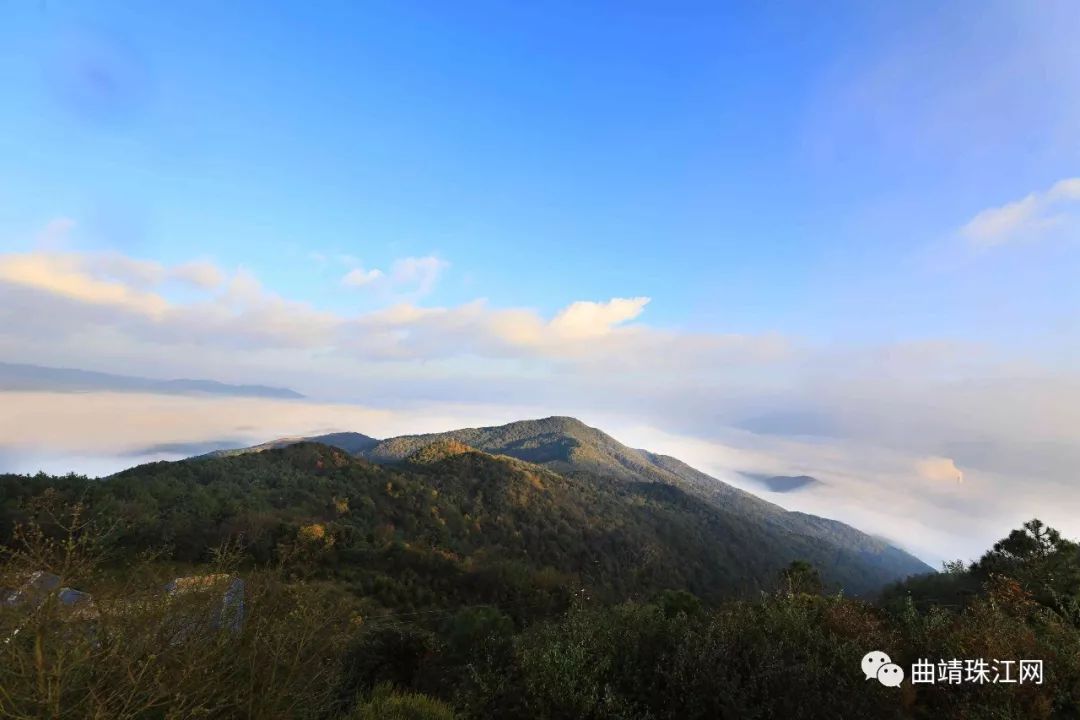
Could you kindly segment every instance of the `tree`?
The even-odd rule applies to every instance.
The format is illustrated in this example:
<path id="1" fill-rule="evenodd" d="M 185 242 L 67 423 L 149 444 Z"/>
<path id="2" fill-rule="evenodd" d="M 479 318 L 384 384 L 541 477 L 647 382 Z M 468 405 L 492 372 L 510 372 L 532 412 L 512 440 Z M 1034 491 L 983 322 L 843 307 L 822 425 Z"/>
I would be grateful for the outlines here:
<path id="1" fill-rule="evenodd" d="M 942 566 L 942 573 L 948 575 L 964 575 L 969 570 L 963 559 L 955 559 L 957 560 L 943 561 Z"/>
<path id="2" fill-rule="evenodd" d="M 1036 518 L 1024 523 L 1022 528 L 1013 530 L 1006 538 L 997 542 L 993 547 L 980 561 L 980 566 L 989 567 L 1014 566 L 1041 560 L 1057 552 L 1076 548 L 1074 544 L 1062 538 L 1059 532 Z"/>
<path id="3" fill-rule="evenodd" d="M 673 590 L 669 589 L 661 592 L 655 602 L 661 608 L 665 617 L 670 618 L 683 614 L 690 616 L 697 615 L 702 609 L 701 601 L 692 593 L 685 590 Z"/>
<path id="4" fill-rule="evenodd" d="M 816 568 L 805 561 L 798 560 L 793 562 L 781 572 L 781 592 L 788 595 L 820 595 L 823 591 L 823 585 L 820 574 Z"/>
<path id="5" fill-rule="evenodd" d="M 971 568 L 972 573 L 983 580 L 1000 586 L 1003 579 L 1014 583 L 1038 603 L 1053 610 L 1075 624 L 1080 625 L 1080 546 L 1062 537 L 1060 533 L 1037 519 L 1033 519 L 998 542 Z"/>
<path id="6" fill-rule="evenodd" d="M 352 642 L 344 654 L 340 693 L 341 701 L 346 703 L 382 684 L 389 683 L 397 687 L 412 688 L 418 683 L 425 661 L 432 653 L 434 640 L 431 634 L 421 629 L 405 625 L 392 625 L 368 629 Z"/>

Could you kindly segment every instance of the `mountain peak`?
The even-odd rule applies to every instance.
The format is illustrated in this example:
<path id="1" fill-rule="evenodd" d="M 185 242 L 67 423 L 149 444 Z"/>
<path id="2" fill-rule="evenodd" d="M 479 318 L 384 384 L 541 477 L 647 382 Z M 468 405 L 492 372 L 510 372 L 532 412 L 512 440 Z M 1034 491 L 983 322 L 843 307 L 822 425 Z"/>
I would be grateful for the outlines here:
<path id="1" fill-rule="evenodd" d="M 332 446 L 352 454 L 359 454 L 374 447 L 379 443 L 378 439 L 356 432 L 336 432 L 306 438 L 306 440 Z"/>
<path id="2" fill-rule="evenodd" d="M 560 416 L 556 415 L 538 419 L 531 419 L 514 422 L 509 424 L 509 426 L 517 425 L 525 427 L 533 426 L 539 429 L 561 430 L 567 432 L 596 431 L 595 429 L 587 425 L 583 421 L 571 416 Z"/>
<path id="3" fill-rule="evenodd" d="M 792 512 L 714 478 L 675 458 L 629 447 L 603 432 L 569 416 L 553 416 L 488 427 L 466 428 L 440 433 L 401 436 L 380 441 L 352 432 L 306 438 L 311 441 L 332 445 L 377 464 L 436 465 L 465 458 L 484 458 L 512 464 L 520 461 L 586 483 L 601 481 L 605 487 L 622 483 L 618 492 L 643 493 L 651 497 L 683 498 L 678 502 L 704 502 L 734 537 L 756 537 L 759 544 L 771 544 L 777 557 L 814 560 L 844 556 L 851 567 L 838 566 L 835 578 L 850 591 L 862 591 L 908 575 L 930 571 L 929 567 L 914 557 L 839 522 Z"/>

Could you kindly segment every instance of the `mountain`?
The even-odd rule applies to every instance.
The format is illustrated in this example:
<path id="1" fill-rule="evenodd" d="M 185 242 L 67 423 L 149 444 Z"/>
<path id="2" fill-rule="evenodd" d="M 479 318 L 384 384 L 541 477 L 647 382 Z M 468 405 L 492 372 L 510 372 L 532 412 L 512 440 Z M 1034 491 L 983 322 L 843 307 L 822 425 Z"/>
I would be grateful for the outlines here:
<path id="1" fill-rule="evenodd" d="M 178 716 L 248 717 L 671 720 L 714 718 L 1072 718 L 1080 677 L 1076 604 L 1077 546 L 1035 520 L 1008 535 L 974 565 L 898 584 L 874 604 L 832 594 L 838 583 L 849 590 L 865 570 L 846 548 L 866 537 L 841 523 L 795 514 L 838 548 L 833 558 L 807 555 L 830 544 L 818 538 L 783 547 L 773 534 L 669 483 L 554 471 L 505 455 L 492 455 L 445 437 L 422 445 L 396 463 L 376 464 L 328 445 L 304 442 L 233 456 L 147 464 L 104 478 L 0 474 L 0 546 L 12 560 L 0 575 L 4 698 L 25 717 L 38 717 L 42 701 L 34 663 L 62 673 L 71 707 L 104 708 L 98 717 L 117 717 L 137 699 L 134 717 Z M 1033 688 L 987 693 L 909 692 L 899 713 L 896 694 L 856 672 L 867 648 L 883 647 L 901 659 L 989 646 L 997 657 L 1053 659 L 1046 678 L 1028 676 Z M 391 685 L 408 690 L 409 703 L 365 703 L 365 695 Z M 805 565 L 783 565 L 789 554 L 826 562 L 827 586 Z M 243 604 L 213 588 L 221 578 L 243 591 Z M 41 593 L 40 578 L 48 572 L 64 592 Z M 74 593 L 87 611 L 73 612 L 64 603 Z M 223 604 L 241 615 L 220 623 Z M 414 693 L 422 688 L 453 707 Z"/>
<path id="2" fill-rule="evenodd" d="M 172 379 L 164 380 L 113 374 L 69 368 L 57 368 L 26 364 L 0 363 L 0 390 L 80 392 L 99 391 L 132 392 L 145 392 L 167 394 L 205 394 L 286 399 L 297 399 L 305 397 L 290 389 L 258 385 L 236 385 L 201 379 Z"/>
<path id="3" fill-rule="evenodd" d="M 644 500 L 662 505 L 672 527 L 697 528 L 691 533 L 724 557 L 714 559 L 739 588 L 761 587 L 771 573 L 791 561 L 801 558 L 821 568 L 828 582 L 851 593 L 869 593 L 896 579 L 932 571 L 925 563 L 903 551 L 840 522 L 786 510 L 692 468 L 676 458 L 627 447 L 605 433 L 570 417 L 552 417 L 492 427 L 469 428 L 440 433 L 402 436 L 379 441 L 361 435 L 362 441 L 343 441 L 344 434 L 331 435 L 328 443 L 360 458 L 381 465 L 417 467 L 417 459 L 433 454 L 440 457 L 451 448 L 481 451 L 487 458 L 522 461 L 535 472 L 543 469 L 569 482 L 567 494 L 594 492 L 601 487 L 632 504 Z M 249 452 L 288 445 L 296 441 L 285 439 L 239 452 Z M 691 544 L 672 539 L 686 552 L 701 555 Z M 589 501 L 583 496 L 567 500 L 570 504 Z"/>
<path id="4" fill-rule="evenodd" d="M 339 449 L 351 454 L 357 455 L 367 452 L 379 444 L 380 440 L 355 432 L 337 432 L 322 435 L 305 437 L 281 438 L 254 446 L 243 448 L 226 448 L 214 450 L 198 457 L 204 459 L 236 456 L 262 452 L 267 450 L 281 448 L 304 442 L 311 442 L 318 443 Z"/>
<path id="5" fill-rule="evenodd" d="M 814 477 L 805 475 L 793 476 L 774 476 L 752 473 L 741 473 L 746 477 L 770 492 L 782 493 L 797 492 L 823 483 Z"/>

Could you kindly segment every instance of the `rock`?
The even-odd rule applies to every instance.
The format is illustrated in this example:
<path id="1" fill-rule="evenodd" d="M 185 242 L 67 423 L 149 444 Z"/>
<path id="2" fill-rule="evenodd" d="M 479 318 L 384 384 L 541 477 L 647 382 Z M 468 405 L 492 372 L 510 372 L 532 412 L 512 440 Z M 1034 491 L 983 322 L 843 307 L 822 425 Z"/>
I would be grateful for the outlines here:
<path id="1" fill-rule="evenodd" d="M 4 599 L 3 604 L 9 607 L 16 607 L 31 603 L 35 607 L 42 603 L 51 591 L 56 590 L 60 585 L 60 579 L 57 575 L 42 571 L 35 571 L 20 588 L 12 592 Z"/>
<path id="2" fill-rule="evenodd" d="M 189 576 L 174 579 L 165 588 L 168 595 L 173 598 L 199 596 L 221 597 L 220 604 L 213 602 L 211 612 L 208 622 L 209 627 L 216 629 L 227 629 L 235 633 L 241 629 L 244 619 L 244 604 L 245 584 L 242 578 L 226 574 L 210 574 L 212 575 Z"/>

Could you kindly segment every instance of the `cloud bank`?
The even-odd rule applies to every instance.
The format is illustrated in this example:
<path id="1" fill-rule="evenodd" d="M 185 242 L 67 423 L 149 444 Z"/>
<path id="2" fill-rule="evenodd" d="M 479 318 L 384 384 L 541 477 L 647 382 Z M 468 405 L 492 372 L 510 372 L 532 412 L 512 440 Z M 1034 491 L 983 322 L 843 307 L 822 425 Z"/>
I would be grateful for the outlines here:
<path id="1" fill-rule="evenodd" d="M 76 252 L 45 243 L 30 252 L 0 254 L 0 354 L 5 360 L 159 378 L 193 377 L 294 388 L 314 401 L 184 398 L 135 393 L 4 393 L 0 470 L 111 471 L 140 459 L 177 456 L 169 448 L 260 442 L 274 437 L 353 429 L 376 437 L 561 414 L 577 415 L 632 445 L 674 454 L 738 486 L 745 472 L 813 476 L 825 482 L 797 495 L 771 497 L 783 505 L 845 520 L 906 545 L 928 559 L 972 555 L 1033 514 L 1080 535 L 1080 494 L 1072 481 L 1080 461 L 1080 377 L 1067 369 L 1050 369 L 985 346 L 944 339 L 866 347 L 823 344 L 792 336 L 676 330 L 648 324 L 649 296 L 569 300 L 555 311 L 495 306 L 482 298 L 450 306 L 396 300 L 376 309 L 349 315 L 279 295 L 244 268 L 228 269 L 198 258 L 174 265 L 108 252 Z M 393 264 L 370 281 L 394 278 L 415 291 L 433 282 L 446 265 L 414 258 Z M 1057 184 L 1045 197 L 1069 198 L 1074 186 Z"/>

